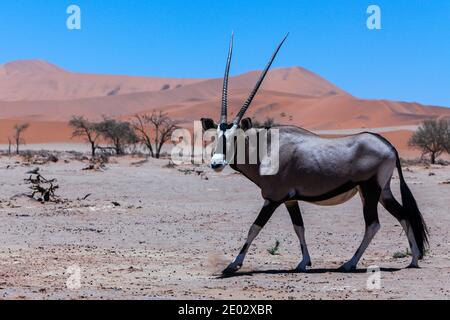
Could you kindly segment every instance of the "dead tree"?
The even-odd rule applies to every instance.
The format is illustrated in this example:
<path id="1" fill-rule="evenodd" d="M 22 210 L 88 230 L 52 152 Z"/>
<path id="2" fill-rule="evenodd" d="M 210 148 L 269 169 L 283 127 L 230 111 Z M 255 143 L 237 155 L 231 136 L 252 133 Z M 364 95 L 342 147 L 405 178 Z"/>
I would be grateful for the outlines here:
<path id="1" fill-rule="evenodd" d="M 8 156 L 11 156 L 12 150 L 12 143 L 13 143 L 10 137 L 8 137 Z"/>
<path id="2" fill-rule="evenodd" d="M 91 122 L 86 119 L 82 116 L 73 116 L 69 123 L 69 124 L 74 130 L 71 137 L 85 137 L 85 140 L 90 144 L 91 148 L 91 155 L 94 159 L 96 151 L 98 147 L 98 142 L 100 135 L 97 129 L 98 125 L 97 123 Z"/>
<path id="3" fill-rule="evenodd" d="M 32 193 L 28 196 L 31 198 L 41 202 L 58 202 L 59 198 L 55 195 L 55 191 L 60 187 L 56 184 L 57 180 L 55 179 L 49 180 L 43 177 L 39 172 L 39 167 L 33 170 L 26 173 L 30 174 L 29 178 L 25 179 L 26 183 L 30 184 L 30 189 Z"/>
<path id="4" fill-rule="evenodd" d="M 25 140 L 22 137 L 23 132 L 29 127 L 29 124 L 28 123 L 24 123 L 22 124 L 16 124 L 14 127 L 15 132 L 13 138 L 16 145 L 16 154 L 18 155 L 20 151 L 19 148 L 20 148 L 20 144 L 25 144 Z"/>
<path id="5" fill-rule="evenodd" d="M 135 115 L 135 119 L 133 122 L 133 127 L 138 136 L 139 139 L 141 143 L 142 144 L 148 149 L 151 157 L 154 157 L 154 153 L 152 143 L 150 136 L 150 135 L 147 130 L 148 128 L 146 116 L 142 116 L 137 114 Z"/>
<path id="6" fill-rule="evenodd" d="M 177 122 L 173 120 L 165 113 L 161 111 L 157 112 L 153 111 L 153 114 L 135 115 L 135 121 L 133 122 L 133 126 L 138 136 L 140 141 L 149 151 L 150 156 L 154 158 L 160 158 L 161 151 L 164 144 L 171 139 L 172 133 L 179 127 Z"/>

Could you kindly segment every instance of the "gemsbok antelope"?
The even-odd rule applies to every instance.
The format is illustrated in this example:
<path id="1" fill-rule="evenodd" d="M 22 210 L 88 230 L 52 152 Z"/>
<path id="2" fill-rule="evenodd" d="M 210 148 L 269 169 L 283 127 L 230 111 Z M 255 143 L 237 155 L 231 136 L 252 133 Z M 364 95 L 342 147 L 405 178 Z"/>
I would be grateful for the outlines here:
<path id="1" fill-rule="evenodd" d="M 304 225 L 298 201 L 304 201 L 320 205 L 337 205 L 346 202 L 359 192 L 362 200 L 365 225 L 365 233 L 361 244 L 352 258 L 339 268 L 343 271 L 350 271 L 355 269 L 361 257 L 380 227 L 377 208 L 379 203 L 399 221 L 407 236 L 412 254 L 412 261 L 409 267 L 418 267 L 418 260 L 423 257 L 428 241 L 427 237 L 428 233 L 427 228 L 413 196 L 404 178 L 398 153 L 391 143 L 379 135 L 367 132 L 336 138 L 325 138 L 295 126 L 274 126 L 266 130 L 278 130 L 279 142 L 279 165 L 277 173 L 270 175 L 262 174 L 261 164 L 265 162 L 265 158 L 258 158 L 256 164 L 241 164 L 229 160 L 236 156 L 236 143 L 235 138 L 237 130 L 253 130 L 251 119 L 243 118 L 287 36 L 286 36 L 276 49 L 248 98 L 232 122 L 227 123 L 227 97 L 229 73 L 233 47 L 233 36 L 231 40 L 224 78 L 220 121 L 218 125 L 211 119 L 202 119 L 203 130 L 217 129 L 217 141 L 210 164 L 212 169 L 220 173 L 228 164 L 253 182 L 260 188 L 265 202 L 256 220 L 250 229 L 247 240 L 236 258 L 222 273 L 226 274 L 233 273 L 241 268 L 250 245 L 278 207 L 282 204 L 286 206 L 299 239 L 303 258 L 295 270 L 303 273 L 312 264 L 306 243 Z M 395 167 L 399 175 L 402 205 L 395 199 L 391 191 L 390 184 Z M 247 157 L 249 152 L 248 144 L 245 150 Z"/>

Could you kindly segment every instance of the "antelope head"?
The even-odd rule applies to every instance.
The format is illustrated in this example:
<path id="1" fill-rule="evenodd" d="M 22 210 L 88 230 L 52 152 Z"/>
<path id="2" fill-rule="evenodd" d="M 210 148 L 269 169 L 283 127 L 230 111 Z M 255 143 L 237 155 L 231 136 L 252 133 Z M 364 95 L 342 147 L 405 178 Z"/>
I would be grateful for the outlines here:
<path id="1" fill-rule="evenodd" d="M 232 122 L 228 122 L 227 116 L 228 102 L 228 81 L 233 49 L 233 34 L 231 38 L 228 56 L 223 83 L 222 100 L 220 119 L 219 124 L 215 123 L 213 119 L 207 118 L 201 118 L 203 129 L 206 131 L 212 129 L 217 129 L 217 142 L 211 161 L 211 168 L 218 172 L 222 171 L 226 166 L 233 155 L 234 151 L 234 138 L 239 127 L 245 131 L 253 126 L 250 118 L 242 119 L 252 102 L 268 72 L 275 58 L 288 35 L 288 33 L 275 50 L 252 91 L 249 96 Z"/>

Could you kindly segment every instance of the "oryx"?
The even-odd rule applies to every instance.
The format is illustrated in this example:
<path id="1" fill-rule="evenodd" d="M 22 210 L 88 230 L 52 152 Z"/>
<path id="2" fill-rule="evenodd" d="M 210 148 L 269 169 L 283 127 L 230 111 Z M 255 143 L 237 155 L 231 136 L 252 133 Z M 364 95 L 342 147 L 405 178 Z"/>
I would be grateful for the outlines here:
<path id="1" fill-rule="evenodd" d="M 265 159 L 258 159 L 256 164 L 229 163 L 236 152 L 236 143 L 234 138 L 238 130 L 248 130 L 253 127 L 250 119 L 242 119 L 256 94 L 284 41 L 286 36 L 275 51 L 250 95 L 232 122 L 227 123 L 227 95 L 228 81 L 233 44 L 233 37 L 231 40 L 223 85 L 223 93 L 220 122 L 217 126 L 212 119 L 202 119 L 203 130 L 217 129 L 217 145 L 211 160 L 211 168 L 219 173 L 228 163 L 235 170 L 240 172 L 260 188 L 265 202 L 255 222 L 251 227 L 246 241 L 238 256 L 223 272 L 228 273 L 236 272 L 242 265 L 249 247 L 276 209 L 282 204 L 286 206 L 300 242 L 303 258 L 297 267 L 296 271 L 305 271 L 311 262 L 306 243 L 303 221 L 298 201 L 304 201 L 320 205 L 336 205 L 346 202 L 359 192 L 362 200 L 365 225 L 365 233 L 361 244 L 352 258 L 340 268 L 345 271 L 355 269 L 361 257 L 380 227 L 377 208 L 379 202 L 400 222 L 407 236 L 412 254 L 412 261 L 409 267 L 418 267 L 418 260 L 422 258 L 427 244 L 427 228 L 413 196 L 404 179 L 398 153 L 392 144 L 379 135 L 367 132 L 336 138 L 325 138 L 295 126 L 273 126 L 267 130 L 278 130 L 279 140 L 279 171 L 271 175 L 262 175 L 261 166 Z M 397 168 L 400 181 L 402 205 L 395 199 L 390 188 L 390 182 L 395 168 Z"/>

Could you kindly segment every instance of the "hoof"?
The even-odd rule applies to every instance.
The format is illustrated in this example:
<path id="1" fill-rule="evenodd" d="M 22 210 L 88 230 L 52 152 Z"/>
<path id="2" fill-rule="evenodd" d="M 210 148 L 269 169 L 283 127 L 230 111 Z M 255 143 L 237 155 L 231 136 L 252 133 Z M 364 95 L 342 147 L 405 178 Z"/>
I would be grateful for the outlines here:
<path id="1" fill-rule="evenodd" d="M 337 269 L 338 271 L 345 272 L 351 272 L 356 270 L 356 265 L 351 265 L 351 264 L 347 262 Z"/>
<path id="2" fill-rule="evenodd" d="M 298 266 L 295 270 L 296 273 L 303 273 L 307 272 L 307 270 L 306 266 Z"/>
<path id="3" fill-rule="evenodd" d="M 407 268 L 408 269 L 418 269 L 420 268 L 418 264 L 416 263 L 412 263 L 408 265 Z"/>
<path id="4" fill-rule="evenodd" d="M 295 272 L 302 273 L 306 272 L 307 271 L 307 267 L 311 267 L 312 265 L 310 261 L 309 262 L 305 262 L 305 263 L 302 262 L 296 267 Z"/>
<path id="5" fill-rule="evenodd" d="M 231 264 L 226 268 L 222 271 L 223 276 L 224 275 L 228 275 L 236 273 L 242 266 L 242 265 Z"/>

